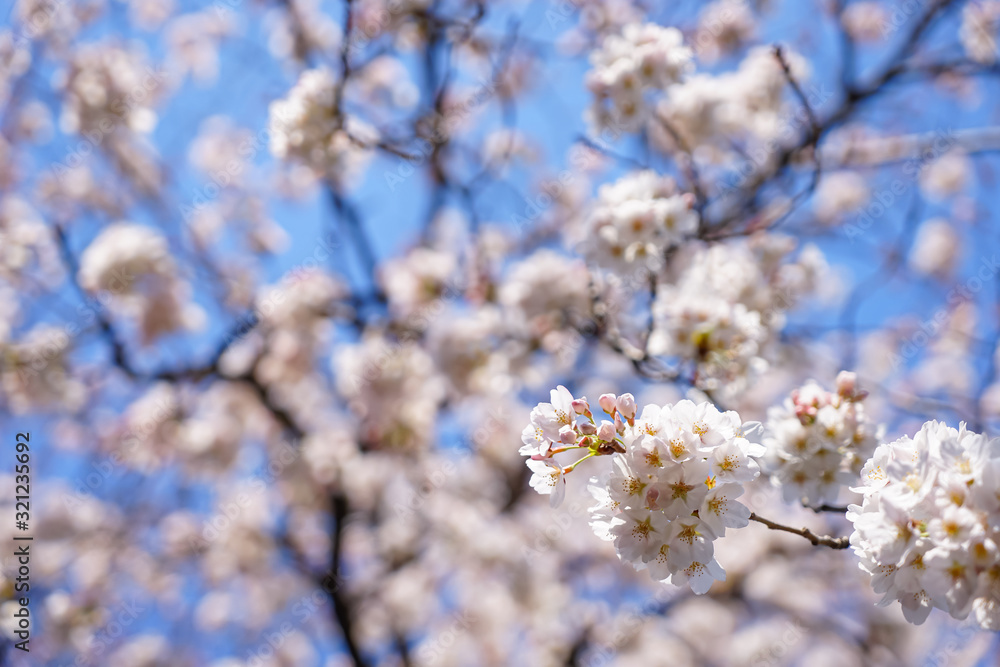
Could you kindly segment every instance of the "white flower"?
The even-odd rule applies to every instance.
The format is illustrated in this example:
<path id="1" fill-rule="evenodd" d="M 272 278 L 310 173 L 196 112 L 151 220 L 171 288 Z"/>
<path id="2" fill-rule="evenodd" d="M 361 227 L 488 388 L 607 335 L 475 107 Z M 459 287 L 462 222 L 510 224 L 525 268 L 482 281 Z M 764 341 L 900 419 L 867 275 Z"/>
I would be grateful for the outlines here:
<path id="1" fill-rule="evenodd" d="M 672 521 L 668 540 L 670 548 L 670 556 L 677 568 L 687 567 L 694 562 L 705 562 L 712 559 L 714 551 L 713 540 L 717 536 L 699 517 L 689 516 Z"/>
<path id="2" fill-rule="evenodd" d="M 533 473 L 529 483 L 536 492 L 543 495 L 550 495 L 550 505 L 555 508 L 561 504 L 565 496 L 565 480 L 562 467 L 550 459 L 527 459 L 527 465 Z"/>
<path id="3" fill-rule="evenodd" d="M 656 483 L 659 498 L 658 503 L 661 510 L 671 518 L 688 515 L 699 508 L 708 491 L 705 481 L 708 476 L 709 468 L 702 461 L 693 460 L 680 464 L 671 466 L 662 473 Z"/>
<path id="4" fill-rule="evenodd" d="M 686 139 L 687 145 L 696 145 L 704 158 L 719 162 L 733 157 L 732 145 L 739 139 L 741 144 L 751 140 L 762 142 L 777 137 L 784 129 L 783 117 L 787 79 L 782 67 L 768 46 L 756 46 L 749 51 L 736 70 L 712 75 L 698 74 L 669 87 L 656 112 L 668 122 L 672 129 Z M 797 54 L 785 48 L 784 54 L 793 78 L 801 84 L 809 76 L 809 63 Z M 674 144 L 670 135 L 661 140 L 667 147 Z M 650 123 L 652 129 L 658 125 Z"/>
<path id="5" fill-rule="evenodd" d="M 648 24 L 631 24 L 624 27 L 621 35 L 612 34 L 605 38 L 599 49 L 591 55 L 592 70 L 587 74 L 586 84 L 596 98 L 590 114 L 593 124 L 635 128 L 643 119 L 646 111 L 644 96 L 646 90 L 662 91 L 681 80 L 693 67 L 691 50 L 683 44 L 683 37 L 679 29 Z"/>
<path id="6" fill-rule="evenodd" d="M 743 494 L 744 490 L 741 484 L 730 483 L 717 486 L 710 490 L 705 497 L 699 510 L 699 516 L 716 537 L 723 537 L 727 528 L 740 528 L 748 525 L 751 512 L 747 507 L 734 500 Z"/>
<path id="7" fill-rule="evenodd" d="M 418 247 L 403 257 L 385 261 L 380 268 L 380 281 L 384 288 L 390 307 L 400 316 L 405 318 L 419 312 L 442 297 L 455 271 L 457 264 L 454 254 L 428 248 Z"/>
<path id="8" fill-rule="evenodd" d="M 353 185 L 365 170 L 372 156 L 371 146 L 378 140 L 378 134 L 373 128 L 356 117 L 343 115 L 335 108 L 337 84 L 334 74 L 325 67 L 304 71 L 286 98 L 273 102 L 269 108 L 270 150 L 275 157 L 304 164 L 339 188 Z"/>
<path id="9" fill-rule="evenodd" d="M 543 458 L 547 457 L 551 448 L 551 441 L 545 435 L 541 428 L 530 422 L 522 432 L 522 446 L 519 450 L 519 455 L 532 457 L 539 456 Z"/>
<path id="10" fill-rule="evenodd" d="M 912 268 L 921 273 L 943 279 L 949 278 L 957 266 L 961 249 L 961 238 L 955 226 L 946 219 L 935 218 L 924 222 L 920 227 L 909 256 L 908 263 Z"/>
<path id="11" fill-rule="evenodd" d="M 623 419 L 630 420 L 634 419 L 636 412 L 636 404 L 633 394 L 627 393 L 618 397 L 616 404 L 618 412 L 622 415 Z"/>
<path id="12" fill-rule="evenodd" d="M 887 593 L 882 602 L 887 604 L 895 596 L 900 602 L 904 616 L 908 622 L 920 625 L 925 621 L 934 605 L 934 601 L 925 586 L 923 579 L 926 567 L 923 561 L 923 553 L 916 553 L 902 565 L 898 569 L 893 579 L 893 585 Z"/>
<path id="13" fill-rule="evenodd" d="M 679 192 L 671 178 L 661 176 L 652 171 L 638 171 L 625 176 L 614 183 L 601 186 L 598 192 L 598 200 L 582 228 L 577 231 L 579 244 L 583 255 L 593 264 L 626 275 L 638 267 L 658 268 L 663 262 L 663 254 L 666 249 L 688 238 L 698 230 L 699 215 L 691 207 L 693 199 Z"/>
<path id="14" fill-rule="evenodd" d="M 591 477 L 587 489 L 596 501 L 595 505 L 589 508 L 590 515 L 589 523 L 596 536 L 605 541 L 612 541 L 616 538 L 611 531 L 614 526 L 623 521 L 619 516 L 620 503 L 612 498 L 608 484 L 608 474 L 598 477 Z"/>
<path id="15" fill-rule="evenodd" d="M 678 425 L 686 432 L 695 435 L 698 439 L 697 448 L 702 452 L 709 452 L 725 442 L 734 438 L 736 432 L 733 419 L 736 413 L 721 413 L 713 404 L 705 402 L 696 405 L 691 400 L 682 400 L 672 407 L 670 416 L 672 422 Z M 735 423 L 739 423 L 738 416 Z"/>
<path id="16" fill-rule="evenodd" d="M 653 307 L 654 327 L 648 343 L 649 353 L 675 358 L 678 363 L 693 366 L 695 386 L 716 392 L 721 398 L 737 395 L 748 387 L 751 379 L 765 369 L 775 350 L 777 334 L 784 322 L 784 313 L 807 295 L 830 283 L 822 255 L 809 246 L 792 262 L 787 258 L 796 247 L 790 239 L 776 235 L 765 235 L 738 242 L 707 244 L 688 240 L 670 261 L 671 279 L 658 286 L 656 300 Z"/>
<path id="17" fill-rule="evenodd" d="M 611 498 L 623 508 L 645 506 L 645 494 L 649 479 L 644 479 L 628 465 L 626 458 L 621 456 L 615 456 L 612 462 L 612 469 L 608 479 L 608 490 Z"/>
<path id="18" fill-rule="evenodd" d="M 578 322 L 590 312 L 589 273 L 583 261 L 564 256 L 543 248 L 513 265 L 508 271 L 498 290 L 498 299 L 512 323 L 525 328 L 527 334 L 541 338 L 552 332 L 564 330 Z"/>
<path id="19" fill-rule="evenodd" d="M 920 624 L 934 606 L 961 620 L 973 611 L 982 628 L 995 629 L 1000 618 L 995 600 L 1000 563 L 996 540 L 1000 537 L 1000 523 L 997 468 L 1000 461 L 1000 442 L 966 430 L 964 423 L 957 430 L 939 422 L 927 422 L 915 436 L 880 445 L 863 469 L 862 484 L 854 489 L 864 495 L 863 505 L 852 505 L 846 517 L 855 525 L 850 544 L 861 559 L 861 567 L 871 575 L 874 591 L 883 594 L 883 605 L 898 600 L 908 621 Z"/>
<path id="20" fill-rule="evenodd" d="M 808 506 L 836 503 L 842 491 L 857 484 L 859 475 L 875 484 L 882 473 L 883 459 L 868 463 L 884 430 L 870 419 L 864 409 L 864 393 L 856 390 L 856 377 L 842 373 L 837 379 L 837 392 L 827 391 L 814 381 L 794 390 L 781 406 L 772 407 L 768 412 L 767 432 L 764 442 L 767 452 L 767 465 L 772 475 L 772 481 L 781 487 L 785 502 L 801 502 Z"/>
<path id="21" fill-rule="evenodd" d="M 725 581 L 725 572 L 719 563 L 714 558 L 706 561 L 694 561 L 684 568 L 673 573 L 671 580 L 673 584 L 678 585 L 689 584 L 693 592 L 700 595 L 708 592 L 714 581 Z"/>
<path id="22" fill-rule="evenodd" d="M 622 521 L 610 529 L 610 533 L 614 538 L 615 546 L 621 558 L 630 561 L 645 560 L 654 556 L 662 543 L 666 540 L 668 527 L 670 523 L 662 513 L 645 509 L 640 507 L 626 509 L 617 517 Z"/>
<path id="23" fill-rule="evenodd" d="M 708 459 L 711 469 L 711 475 L 721 484 L 728 482 L 744 483 L 756 478 L 759 474 L 759 465 L 748 456 L 746 448 L 740 444 L 738 438 L 726 442 L 713 450 Z"/>
<path id="24" fill-rule="evenodd" d="M 760 430 L 759 423 L 743 423 L 737 412 L 720 412 L 714 405 L 686 400 L 673 405 L 644 405 L 640 411 L 632 394 L 601 396 L 599 404 L 616 422 L 605 420 L 598 426 L 589 410 L 572 411 L 573 405 L 583 406 L 585 399 L 575 400 L 563 386 L 551 392 L 551 402 L 538 405 L 531 413 L 531 424 L 523 431 L 521 451 L 533 473 L 530 486 L 540 493 L 562 495 L 566 475 L 586 459 L 598 455 L 613 455 L 608 471 L 589 480 L 588 489 L 597 502 L 590 510 L 590 525 L 599 538 L 613 543 L 619 557 L 639 569 L 647 569 L 655 580 L 689 585 L 698 594 L 706 592 L 714 581 L 724 579 L 725 573 L 714 558 L 714 540 L 724 537 L 726 529 L 747 526 L 751 510 L 735 500 L 745 492 L 743 484 L 757 478 L 760 469 L 754 457 L 763 454 L 763 446 L 753 442 Z M 553 459 L 574 448 L 587 448 L 589 453 L 563 468 Z M 548 438 L 545 429 L 559 425 L 566 446 Z"/>
<path id="25" fill-rule="evenodd" d="M 926 529 L 928 536 L 937 544 L 958 548 L 965 544 L 973 537 L 980 533 L 980 522 L 981 518 L 978 513 L 966 508 L 950 505 L 941 514 L 928 521 Z"/>
<path id="26" fill-rule="evenodd" d="M 969 614 L 973 595 L 977 586 L 977 569 L 971 564 L 969 554 L 964 548 L 950 549 L 938 546 L 928 551 L 923 558 L 923 563 L 926 570 L 923 580 L 924 585 L 934 600 L 943 600 L 946 607 L 953 617 L 963 619 Z"/>
<path id="27" fill-rule="evenodd" d="M 541 430 L 543 436 L 551 442 L 560 442 L 560 430 L 563 426 L 575 424 L 576 413 L 572 405 L 574 399 L 571 393 L 561 384 L 557 389 L 550 391 L 550 403 L 540 403 L 531 411 L 531 423 L 537 428 Z"/>
<path id="28" fill-rule="evenodd" d="M 159 231 L 142 225 L 123 222 L 108 225 L 86 249 L 81 256 L 78 278 L 82 287 L 93 294 L 104 291 L 111 295 L 110 309 L 136 320 L 144 343 L 148 343 L 161 335 L 184 329 L 195 329 L 202 323 L 203 312 L 190 301 L 190 286 L 179 277 L 177 267 L 170 253 L 168 241 Z"/>

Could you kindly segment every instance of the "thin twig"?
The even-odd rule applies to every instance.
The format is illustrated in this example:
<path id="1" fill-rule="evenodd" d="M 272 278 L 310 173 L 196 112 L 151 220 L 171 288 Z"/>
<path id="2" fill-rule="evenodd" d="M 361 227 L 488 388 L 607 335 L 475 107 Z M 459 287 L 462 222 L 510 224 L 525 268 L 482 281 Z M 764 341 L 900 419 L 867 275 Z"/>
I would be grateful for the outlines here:
<path id="1" fill-rule="evenodd" d="M 751 513 L 750 520 L 755 521 L 764 525 L 770 529 L 786 532 L 798 535 L 808 540 L 815 546 L 825 546 L 834 549 L 846 549 L 850 547 L 849 537 L 841 537 L 821 536 L 817 535 L 807 528 L 798 529 L 788 526 L 783 525 L 759 516 L 755 513 Z"/>
<path id="2" fill-rule="evenodd" d="M 695 162 L 692 149 L 687 143 L 681 134 L 658 112 L 654 116 L 663 129 L 669 134 L 678 147 L 684 154 L 684 160 L 678 160 L 678 164 L 685 173 L 685 176 L 690 183 L 692 191 L 695 195 L 697 202 L 697 211 L 701 212 L 708 199 L 701 185 L 700 177 Z"/>

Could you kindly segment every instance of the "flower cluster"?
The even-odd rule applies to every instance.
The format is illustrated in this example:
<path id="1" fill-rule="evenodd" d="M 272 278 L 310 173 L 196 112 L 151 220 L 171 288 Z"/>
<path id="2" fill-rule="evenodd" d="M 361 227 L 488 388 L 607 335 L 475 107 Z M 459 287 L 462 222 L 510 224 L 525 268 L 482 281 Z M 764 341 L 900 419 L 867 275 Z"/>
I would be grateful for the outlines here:
<path id="1" fill-rule="evenodd" d="M 0 386 L 10 411 L 15 414 L 23 414 L 31 410 L 46 409 L 57 407 L 70 410 L 78 409 L 86 400 L 85 385 L 73 375 L 70 360 L 72 349 L 70 336 L 65 329 L 43 325 L 39 325 L 24 333 L 16 340 L 0 340 L 0 354 L 4 361 L 0 369 Z"/>
<path id="2" fill-rule="evenodd" d="M 884 426 L 877 425 L 865 412 L 863 402 L 868 393 L 856 389 L 856 374 L 844 371 L 838 375 L 835 392 L 827 391 L 813 380 L 794 390 L 784 403 L 769 410 L 764 444 L 767 449 L 767 463 L 772 481 L 781 488 L 786 502 L 792 503 L 801 501 L 804 505 L 816 507 L 825 503 L 836 503 L 841 491 L 856 481 L 860 472 L 884 434 Z"/>
<path id="3" fill-rule="evenodd" d="M 533 474 L 530 484 L 538 493 L 551 495 L 553 506 L 558 504 L 565 493 L 565 476 L 584 460 L 600 455 L 613 455 L 611 470 L 590 480 L 589 489 L 598 502 L 591 510 L 591 526 L 600 539 L 613 542 L 619 557 L 640 569 L 647 568 L 654 579 L 679 585 L 688 584 L 695 593 L 702 594 L 726 575 L 714 556 L 714 540 L 724 536 L 726 529 L 748 526 L 751 510 L 735 500 L 760 472 L 755 458 L 764 454 L 764 447 L 747 439 L 760 430 L 760 423 L 743 423 L 736 412 L 720 412 L 714 405 L 683 400 L 673 405 L 646 405 L 639 414 L 633 395 L 602 394 L 599 405 L 610 418 L 596 422 L 586 398 L 575 399 L 564 386 L 551 392 L 551 403 L 541 403 L 532 410 L 529 424 L 523 432 L 521 454 L 530 457 L 527 463 Z M 566 467 L 555 460 L 555 455 L 572 450 L 588 452 Z"/>
<path id="4" fill-rule="evenodd" d="M 60 126 L 65 132 L 88 133 L 101 137 L 120 127 L 126 127 L 135 132 L 145 133 L 151 131 L 156 123 L 157 118 L 150 105 L 156 98 L 162 77 L 147 66 L 141 54 L 104 44 L 93 44 L 78 51 L 58 80 L 61 88 L 65 91 L 65 102 L 60 119 Z"/>
<path id="5" fill-rule="evenodd" d="M 603 127 L 622 127 L 636 130 L 649 114 L 644 91 L 661 90 L 681 80 L 685 74 L 693 68 L 691 49 L 683 44 L 683 36 L 678 29 L 650 24 L 631 24 L 624 27 L 621 35 L 611 34 L 604 40 L 600 49 L 591 56 L 592 69 L 587 75 L 587 85 L 596 98 L 590 113 L 597 125 Z"/>
<path id="6" fill-rule="evenodd" d="M 976 62 L 986 64 L 994 64 L 997 60 L 997 48 L 996 37 L 997 29 L 1000 24 L 1000 2 L 991 0 L 980 3 L 969 3 L 963 7 L 961 27 L 959 33 L 960 40 L 967 55 Z"/>
<path id="7" fill-rule="evenodd" d="M 852 505 L 846 517 L 855 525 L 850 543 L 861 560 L 861 568 L 871 575 L 874 592 L 883 595 L 882 606 L 898 599 L 907 621 L 922 624 L 934 606 L 961 620 L 973 613 L 980 626 L 993 631 L 1000 630 L 1000 497 L 996 491 L 1000 482 L 1000 441 L 967 430 L 964 423 L 957 429 L 934 421 L 925 423 L 914 438 L 907 437 L 879 446 L 862 471 L 862 485 L 854 489 L 864 495 L 862 506 Z"/>
<path id="8" fill-rule="evenodd" d="M 715 75 L 699 74 L 669 88 L 666 97 L 656 110 L 660 118 L 684 139 L 689 146 L 698 146 L 698 157 L 717 159 L 732 155 L 732 140 L 739 138 L 754 138 L 761 141 L 774 139 L 787 130 L 788 120 L 784 115 L 784 95 L 788 78 L 780 62 L 769 47 L 754 47 L 747 55 L 736 70 Z M 787 51 L 783 56 L 790 68 L 790 76 L 799 83 L 808 77 L 808 65 L 802 57 Z M 664 143 L 673 144 L 673 137 L 667 137 Z"/>
<path id="9" fill-rule="evenodd" d="M 8 196 L 0 200 L 0 279 L 17 286 L 22 280 L 21 273 L 28 267 L 33 265 L 38 267 L 47 284 L 56 284 L 61 277 L 58 249 L 50 233 L 39 214 L 30 204 L 20 197 Z"/>
<path id="10" fill-rule="evenodd" d="M 664 250 L 696 233 L 699 221 L 698 213 L 692 209 L 693 197 L 679 192 L 672 178 L 661 176 L 650 170 L 632 172 L 611 184 L 603 185 L 599 190 L 597 203 L 584 228 L 583 253 L 593 264 L 622 273 L 638 267 L 658 268 L 664 263 Z"/>
<path id="11" fill-rule="evenodd" d="M 432 441 L 439 404 L 445 395 L 446 384 L 438 373 L 433 359 L 422 347 L 407 339 L 398 341 L 380 333 L 371 333 L 357 344 L 342 346 L 333 357 L 333 365 L 337 378 L 337 388 L 360 420 L 361 441 L 371 448 L 413 452 L 426 448 Z"/>
<path id="12" fill-rule="evenodd" d="M 431 248 L 419 247 L 399 258 L 388 260 L 383 264 L 380 275 L 380 280 L 391 308 L 401 317 L 408 317 L 442 297 L 449 287 L 449 282 L 453 283 L 457 265 L 456 257 L 452 253 Z"/>
<path id="13" fill-rule="evenodd" d="M 582 261 L 570 258 L 547 249 L 542 249 L 511 265 L 498 288 L 498 301 L 504 307 L 506 317 L 513 327 L 524 330 L 530 337 L 542 339 L 546 349 L 562 340 L 557 333 L 578 325 L 589 315 L 591 306 L 588 290 L 589 277 L 587 269 Z M 549 344 L 545 346 L 545 338 L 550 338 Z"/>
<path id="14" fill-rule="evenodd" d="M 180 277 L 176 263 L 171 255 L 167 239 L 159 231 L 139 224 L 121 222 L 107 226 L 85 250 L 81 257 L 78 280 L 81 286 L 91 294 L 106 292 L 111 295 L 110 309 L 135 320 L 143 342 L 147 344 L 162 335 L 185 329 L 198 329 L 204 320 L 204 312 L 190 299 L 190 285 Z"/>
<path id="15" fill-rule="evenodd" d="M 741 49 L 756 35 L 756 19 L 752 7 L 740 0 L 719 0 L 705 5 L 699 15 L 697 28 L 692 40 L 694 51 L 701 62 L 714 62 Z"/>
<path id="16" fill-rule="evenodd" d="M 337 107 L 338 97 L 338 82 L 328 69 L 319 68 L 304 72 L 287 97 L 270 105 L 271 153 L 279 159 L 297 161 L 311 168 L 318 174 L 327 177 L 336 187 L 345 187 L 356 181 L 365 170 L 372 155 L 370 147 L 378 138 L 377 133 L 372 127 L 355 117 L 343 115 Z"/>
<path id="17" fill-rule="evenodd" d="M 834 283 L 827 279 L 828 271 L 822 254 L 813 246 L 805 247 L 794 260 L 789 258 L 795 248 L 794 240 L 769 233 L 734 243 L 706 245 L 689 241 L 671 263 L 670 281 L 659 287 L 654 307 L 655 327 L 648 344 L 649 353 L 669 356 L 693 366 L 691 376 L 699 388 L 736 395 L 746 388 L 748 380 L 766 369 L 778 333 L 784 325 L 785 313 L 810 294 L 820 292 Z"/>

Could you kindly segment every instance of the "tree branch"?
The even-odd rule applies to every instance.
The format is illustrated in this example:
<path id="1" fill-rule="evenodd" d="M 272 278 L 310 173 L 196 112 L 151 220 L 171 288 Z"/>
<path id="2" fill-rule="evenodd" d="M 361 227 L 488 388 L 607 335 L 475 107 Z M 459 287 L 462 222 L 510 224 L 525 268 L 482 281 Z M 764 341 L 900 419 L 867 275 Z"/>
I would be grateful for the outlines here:
<path id="1" fill-rule="evenodd" d="M 790 533 L 798 535 L 808 540 L 815 546 L 825 546 L 834 549 L 846 549 L 850 547 L 849 537 L 843 537 L 819 536 L 807 528 L 798 529 L 788 526 L 783 525 L 759 516 L 755 513 L 751 513 L 750 520 L 760 523 L 771 529 Z"/>

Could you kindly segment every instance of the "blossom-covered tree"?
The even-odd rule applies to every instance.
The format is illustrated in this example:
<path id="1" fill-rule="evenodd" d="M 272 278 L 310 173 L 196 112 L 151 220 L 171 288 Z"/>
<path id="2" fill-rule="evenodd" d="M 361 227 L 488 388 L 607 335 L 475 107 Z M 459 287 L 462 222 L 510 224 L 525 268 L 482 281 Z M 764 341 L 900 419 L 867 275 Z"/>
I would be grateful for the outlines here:
<path id="1" fill-rule="evenodd" d="M 0 410 L 8 458 L 1 472 L 4 544 L 31 535 L 30 591 L 12 545 L 0 560 L 0 663 L 18 665 L 273 667 L 529 665 L 987 665 L 1000 649 L 1000 383 L 1000 247 L 995 204 L 1000 1 L 716 0 L 694 4 L 623 0 L 214 0 L 15 0 L 0 34 Z M 25 528 L 14 522 L 24 485 L 31 487 Z M 30 612 L 30 652 L 17 616 L 24 597 Z"/>

